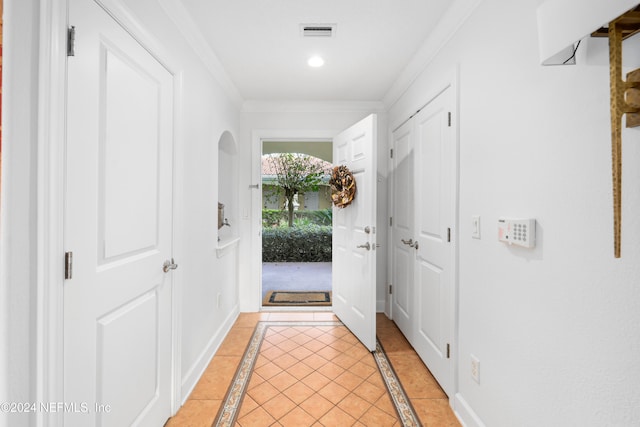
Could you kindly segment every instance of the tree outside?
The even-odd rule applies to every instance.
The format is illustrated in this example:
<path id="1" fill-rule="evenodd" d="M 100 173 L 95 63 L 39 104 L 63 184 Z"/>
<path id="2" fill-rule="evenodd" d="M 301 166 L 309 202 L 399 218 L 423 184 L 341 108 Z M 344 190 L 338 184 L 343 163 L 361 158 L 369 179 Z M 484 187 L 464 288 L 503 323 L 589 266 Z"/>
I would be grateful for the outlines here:
<path id="1" fill-rule="evenodd" d="M 266 156 L 266 160 L 274 174 L 274 185 L 278 192 L 284 196 L 287 203 L 288 219 L 288 226 L 292 228 L 294 219 L 294 199 L 297 194 L 303 194 L 306 192 L 317 191 L 325 176 L 329 175 L 331 171 L 324 168 L 323 162 L 319 162 L 317 158 L 305 154 L 293 153 L 275 153 Z"/>

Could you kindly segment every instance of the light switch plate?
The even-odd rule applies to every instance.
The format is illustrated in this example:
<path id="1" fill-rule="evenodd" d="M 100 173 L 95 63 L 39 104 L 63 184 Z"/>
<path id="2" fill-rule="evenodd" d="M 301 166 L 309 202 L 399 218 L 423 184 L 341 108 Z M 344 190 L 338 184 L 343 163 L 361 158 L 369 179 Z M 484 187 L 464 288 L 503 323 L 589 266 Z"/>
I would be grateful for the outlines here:
<path id="1" fill-rule="evenodd" d="M 480 217 L 479 215 L 476 215 L 472 216 L 472 238 L 479 239 L 481 238 L 480 225 Z"/>

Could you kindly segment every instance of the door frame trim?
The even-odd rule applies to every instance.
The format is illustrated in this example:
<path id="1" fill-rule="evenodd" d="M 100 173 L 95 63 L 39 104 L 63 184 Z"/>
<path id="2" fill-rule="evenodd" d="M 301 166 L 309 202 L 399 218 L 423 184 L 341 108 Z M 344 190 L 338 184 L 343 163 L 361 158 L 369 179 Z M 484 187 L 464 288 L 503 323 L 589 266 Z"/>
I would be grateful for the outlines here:
<path id="1" fill-rule="evenodd" d="M 67 58 L 66 53 L 69 0 L 40 0 L 39 70 L 37 160 L 37 243 L 35 331 L 34 335 L 35 355 L 35 385 L 34 400 L 38 402 L 64 402 L 64 357 L 63 353 L 64 311 L 64 274 L 62 258 L 64 254 L 65 154 L 66 126 Z M 183 174 L 180 161 L 182 155 L 183 115 L 181 107 L 183 94 L 183 77 L 181 69 L 161 43 L 147 31 L 121 0 L 93 0 L 105 10 L 172 75 L 174 92 L 173 103 L 174 124 L 173 129 L 173 185 L 172 252 L 178 260 L 183 252 L 182 234 L 177 226 L 183 216 L 182 204 L 175 202 L 183 196 L 178 190 Z M 175 414 L 181 405 L 181 369 L 180 334 L 182 317 L 180 284 L 182 273 L 178 270 L 172 273 L 171 353 L 171 415 Z M 62 425 L 63 419 L 61 412 L 36 412 L 36 426 L 53 426 Z"/>
<path id="2" fill-rule="evenodd" d="M 35 401 L 46 402 L 64 401 L 63 372 L 64 361 L 63 356 L 63 293 L 64 275 L 62 257 L 64 250 L 64 155 L 66 120 L 66 37 L 68 0 L 42 0 L 40 9 L 39 72 L 37 159 L 37 248 L 36 311 L 35 344 L 36 348 Z M 62 425 L 62 413 L 36 412 L 36 425 Z"/>
<path id="3" fill-rule="evenodd" d="M 250 278 L 248 282 L 250 289 L 240 290 L 240 311 L 262 311 L 262 306 L 261 302 L 262 278 L 261 266 L 262 262 L 262 244 L 261 240 L 262 220 L 262 210 L 261 159 L 264 141 L 272 141 L 320 142 L 333 141 L 333 137 L 340 132 L 335 130 L 292 130 L 274 129 L 270 130 L 258 129 L 251 132 L 251 159 L 252 163 L 251 167 L 252 177 L 251 184 L 259 183 L 258 190 L 251 193 L 251 223 Z"/>

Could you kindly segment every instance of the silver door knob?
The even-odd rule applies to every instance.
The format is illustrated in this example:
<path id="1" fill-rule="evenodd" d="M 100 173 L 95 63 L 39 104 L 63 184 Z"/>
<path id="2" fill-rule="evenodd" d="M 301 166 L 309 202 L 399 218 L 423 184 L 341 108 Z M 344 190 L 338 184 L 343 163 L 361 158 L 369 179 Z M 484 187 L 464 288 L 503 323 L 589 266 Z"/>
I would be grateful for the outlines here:
<path id="1" fill-rule="evenodd" d="M 164 262 L 163 267 L 163 271 L 166 273 L 170 271 L 168 270 L 174 270 L 178 268 L 178 263 L 177 265 L 172 257 L 171 261 L 168 260 Z"/>
<path id="2" fill-rule="evenodd" d="M 368 243 L 362 245 L 358 245 L 357 248 L 365 248 L 366 250 L 370 250 L 371 248 L 371 246 L 369 242 L 366 242 Z"/>

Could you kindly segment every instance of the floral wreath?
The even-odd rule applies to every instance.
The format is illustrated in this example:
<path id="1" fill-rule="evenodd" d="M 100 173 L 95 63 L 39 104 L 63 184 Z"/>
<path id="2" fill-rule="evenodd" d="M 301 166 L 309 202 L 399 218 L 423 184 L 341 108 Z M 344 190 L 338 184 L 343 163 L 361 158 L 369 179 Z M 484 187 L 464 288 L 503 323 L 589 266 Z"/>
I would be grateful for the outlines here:
<path id="1" fill-rule="evenodd" d="M 339 208 L 344 208 L 350 204 L 351 204 L 355 197 L 356 193 L 356 182 L 354 177 L 350 170 L 345 165 L 333 167 L 332 175 L 329 182 L 331 189 L 331 198 L 334 205 Z"/>

